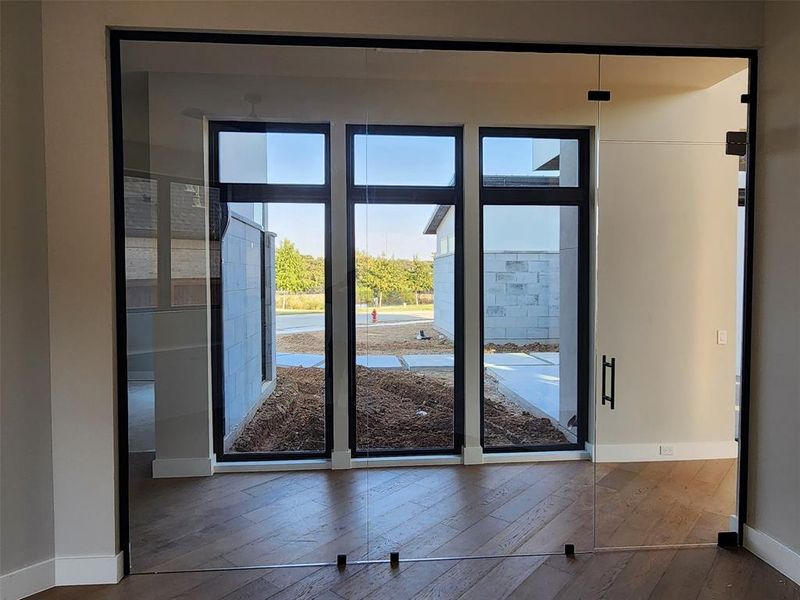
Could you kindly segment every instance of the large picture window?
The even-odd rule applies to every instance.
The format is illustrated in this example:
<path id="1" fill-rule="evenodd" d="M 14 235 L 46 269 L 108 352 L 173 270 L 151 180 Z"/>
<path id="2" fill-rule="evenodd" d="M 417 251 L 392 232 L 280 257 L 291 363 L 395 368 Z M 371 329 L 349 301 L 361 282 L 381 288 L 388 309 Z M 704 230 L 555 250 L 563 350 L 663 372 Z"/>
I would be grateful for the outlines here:
<path id="1" fill-rule="evenodd" d="M 583 449 L 587 431 L 588 297 L 588 134 L 579 130 L 484 129 L 480 129 L 481 155 L 481 299 L 483 366 L 482 389 L 482 441 L 486 452 L 568 449 Z"/>
<path id="2" fill-rule="evenodd" d="M 330 366 L 329 255 L 329 125 L 232 122 L 210 122 L 210 180 L 220 190 L 218 276 L 212 279 L 213 299 L 212 337 L 214 362 L 215 444 L 218 460 L 311 458 L 330 455 L 332 408 Z"/>
<path id="3" fill-rule="evenodd" d="M 405 454 L 459 454 L 463 439 L 462 347 L 462 255 L 461 228 L 462 170 L 462 128 L 449 127 L 388 126 L 349 126 L 347 130 L 350 286 L 350 446 L 355 456 Z"/>

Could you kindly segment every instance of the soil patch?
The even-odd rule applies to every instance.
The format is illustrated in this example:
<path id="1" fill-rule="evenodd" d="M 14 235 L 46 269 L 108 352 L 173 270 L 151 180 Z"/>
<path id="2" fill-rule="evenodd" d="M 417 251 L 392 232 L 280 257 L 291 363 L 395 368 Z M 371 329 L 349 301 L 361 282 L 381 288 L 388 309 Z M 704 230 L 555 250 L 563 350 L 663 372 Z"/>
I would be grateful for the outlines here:
<path id="1" fill-rule="evenodd" d="M 420 323 L 361 326 L 356 328 L 356 351 L 360 354 L 444 354 L 453 353 L 453 342 L 440 334 L 433 327 L 433 321 Z M 324 331 L 277 335 L 277 351 L 283 353 L 324 353 Z M 428 340 L 418 340 L 414 337 L 419 333 L 420 329 L 424 330 L 426 335 L 432 338 Z"/>
<path id="2" fill-rule="evenodd" d="M 504 395 L 500 392 L 496 378 L 487 373 L 484 377 L 484 394 L 485 398 L 484 409 L 484 442 L 487 447 L 524 446 L 565 444 L 569 442 L 563 432 L 556 427 L 550 419 L 534 415 L 517 404 L 506 399 Z"/>
<path id="3" fill-rule="evenodd" d="M 391 448 L 409 449 L 450 448 L 453 444 L 453 374 L 451 370 L 405 371 L 367 368 L 358 366 L 356 370 L 357 383 L 357 439 L 359 448 L 373 450 Z M 233 444 L 232 451 L 239 452 L 322 451 L 324 447 L 324 369 L 281 366 L 278 370 L 278 382 L 275 390 L 259 409 Z M 485 441 L 488 446 L 555 444 L 568 443 L 565 437 L 549 419 L 535 416 L 507 399 L 498 391 L 496 379 L 486 375 Z"/>
<path id="4" fill-rule="evenodd" d="M 533 342 L 525 344 L 506 343 L 502 344 L 492 343 L 487 343 L 484 347 L 484 351 L 491 353 L 508 353 L 531 352 L 559 352 L 559 344 L 550 342 L 543 343 L 541 342 Z"/>
<path id="5" fill-rule="evenodd" d="M 231 451 L 238 452 L 324 451 L 325 422 L 324 415 L 325 370 L 318 368 L 288 367 L 277 367 L 277 383 L 273 392 L 263 403 L 232 445 Z"/>

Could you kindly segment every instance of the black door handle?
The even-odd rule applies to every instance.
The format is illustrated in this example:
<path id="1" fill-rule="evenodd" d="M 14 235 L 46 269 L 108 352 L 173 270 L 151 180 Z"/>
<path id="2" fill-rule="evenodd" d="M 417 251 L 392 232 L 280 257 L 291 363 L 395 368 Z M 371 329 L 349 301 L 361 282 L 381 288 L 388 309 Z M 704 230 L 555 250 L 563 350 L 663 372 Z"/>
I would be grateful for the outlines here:
<path id="1" fill-rule="evenodd" d="M 612 411 L 615 407 L 615 357 L 612 357 L 608 362 L 606 355 L 602 355 L 602 391 L 601 404 L 604 405 L 608 402 Z M 610 394 L 606 394 L 606 370 L 611 369 L 610 384 Z"/>

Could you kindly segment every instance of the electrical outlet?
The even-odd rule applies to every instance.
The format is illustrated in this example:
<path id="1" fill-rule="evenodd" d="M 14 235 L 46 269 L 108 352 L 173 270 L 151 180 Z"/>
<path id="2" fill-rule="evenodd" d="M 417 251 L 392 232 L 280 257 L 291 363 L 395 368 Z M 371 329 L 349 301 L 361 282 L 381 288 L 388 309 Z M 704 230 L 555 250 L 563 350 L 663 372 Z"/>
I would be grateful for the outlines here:
<path id="1" fill-rule="evenodd" d="M 659 450 L 660 455 L 663 456 L 674 456 L 674 446 L 670 445 L 660 445 Z"/>
<path id="2" fill-rule="evenodd" d="M 726 345 L 728 340 L 727 330 L 717 330 L 717 344 L 720 345 Z"/>

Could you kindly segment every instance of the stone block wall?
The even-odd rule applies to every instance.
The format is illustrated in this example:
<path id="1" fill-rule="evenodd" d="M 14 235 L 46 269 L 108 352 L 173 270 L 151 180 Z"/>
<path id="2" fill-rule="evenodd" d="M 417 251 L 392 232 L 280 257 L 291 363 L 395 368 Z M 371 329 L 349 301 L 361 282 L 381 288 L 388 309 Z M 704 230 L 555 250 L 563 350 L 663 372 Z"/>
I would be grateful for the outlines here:
<path id="1" fill-rule="evenodd" d="M 222 243 L 223 332 L 225 403 L 225 436 L 232 434 L 260 403 L 262 398 L 262 269 L 261 229 L 232 215 Z"/>
<path id="2" fill-rule="evenodd" d="M 559 323 L 560 290 L 559 285 L 559 252 L 486 252 L 484 256 L 484 335 L 486 343 L 529 343 L 535 341 L 556 341 L 560 338 Z"/>
<path id="3" fill-rule="evenodd" d="M 454 339 L 454 293 L 455 285 L 454 254 L 438 255 L 434 260 L 434 287 L 433 291 L 434 307 L 434 326 L 438 332 L 445 335 L 450 339 Z"/>

